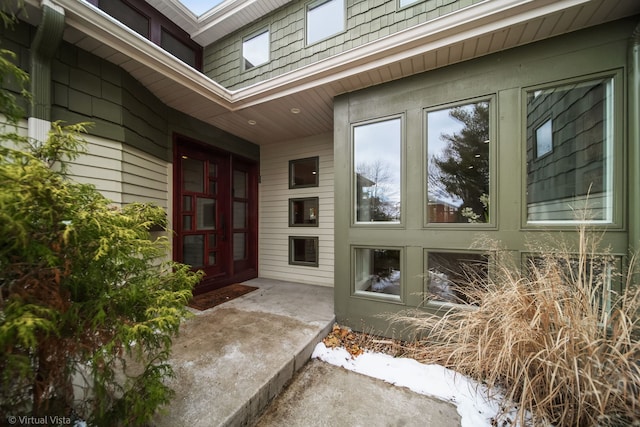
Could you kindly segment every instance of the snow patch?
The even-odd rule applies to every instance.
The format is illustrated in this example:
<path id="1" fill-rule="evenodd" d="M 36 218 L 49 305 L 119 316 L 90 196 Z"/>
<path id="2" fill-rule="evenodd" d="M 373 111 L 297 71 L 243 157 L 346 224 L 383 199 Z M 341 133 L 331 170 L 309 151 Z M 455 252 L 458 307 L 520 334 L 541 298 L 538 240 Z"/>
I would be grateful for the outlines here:
<path id="1" fill-rule="evenodd" d="M 417 393 L 448 401 L 455 405 L 460 416 L 462 427 L 492 427 L 491 420 L 500 410 L 499 400 L 490 398 L 486 387 L 463 375 L 439 365 L 427 365 L 408 358 L 395 358 L 387 354 L 367 352 L 355 358 L 343 348 L 338 347 L 330 349 L 321 342 L 315 347 L 312 357 L 323 361 L 361 374 L 380 379 L 395 385 L 408 388 Z"/>

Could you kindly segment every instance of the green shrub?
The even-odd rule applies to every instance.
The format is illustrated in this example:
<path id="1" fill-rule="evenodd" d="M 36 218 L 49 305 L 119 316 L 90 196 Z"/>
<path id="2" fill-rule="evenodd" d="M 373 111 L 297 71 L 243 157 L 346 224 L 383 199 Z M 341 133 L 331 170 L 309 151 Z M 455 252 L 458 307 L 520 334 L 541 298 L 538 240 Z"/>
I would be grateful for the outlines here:
<path id="1" fill-rule="evenodd" d="M 191 296 L 191 289 L 202 277 L 187 266 L 164 261 L 167 255 L 166 214 L 161 208 L 147 204 L 130 204 L 123 208 L 115 207 L 93 187 L 72 182 L 67 175 L 67 162 L 76 159 L 85 148 L 79 134 L 86 129 L 83 124 L 69 126 L 53 123 L 47 141 L 39 142 L 20 136 L 16 126 L 23 115 L 14 94 L 23 94 L 29 77 L 14 64 L 15 54 L 0 49 L 0 110 L 8 124 L 0 133 L 0 417 L 5 423 L 5 416 L 65 417 L 87 420 L 91 426 L 140 425 L 149 420 L 158 407 L 169 402 L 172 393 L 163 380 L 174 373 L 167 362 L 171 348 L 171 337 L 178 332 L 181 320 L 188 314 L 185 306 Z M 0 18 L 7 26 L 15 18 L 0 10 Z M 7 86 L 22 88 L 12 93 L 5 90 Z M 157 233 L 152 230 L 165 229 L 165 233 Z"/>
<path id="2" fill-rule="evenodd" d="M 452 309 L 440 316 L 417 312 L 393 318 L 398 321 L 406 322 L 424 334 L 419 343 L 420 354 L 416 356 L 426 363 L 439 363 L 468 375 L 488 385 L 496 394 L 504 399 L 505 412 L 517 408 L 519 425 L 591 426 L 602 425 L 623 426 L 640 424 L 640 289 L 631 285 L 638 281 L 630 276 L 620 280 L 628 285 L 619 295 L 610 290 L 613 258 L 598 252 L 598 239 L 584 227 L 579 230 L 579 241 L 577 249 L 560 245 L 531 260 L 524 272 L 497 255 L 492 262 L 492 273 L 487 280 L 475 277 L 458 290 L 466 294 L 466 299 L 477 303 L 476 308 Z"/>

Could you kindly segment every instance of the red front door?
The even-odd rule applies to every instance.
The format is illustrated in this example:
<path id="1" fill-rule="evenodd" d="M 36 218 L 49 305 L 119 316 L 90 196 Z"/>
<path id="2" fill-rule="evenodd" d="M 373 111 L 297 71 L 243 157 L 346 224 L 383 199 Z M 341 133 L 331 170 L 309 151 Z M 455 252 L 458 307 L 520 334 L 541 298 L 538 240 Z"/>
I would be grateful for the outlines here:
<path id="1" fill-rule="evenodd" d="M 176 189 L 174 189 L 174 229 L 176 233 L 174 241 L 174 260 L 190 265 L 195 270 L 203 270 L 206 276 L 193 292 L 197 293 L 227 285 L 237 280 L 244 280 L 256 276 L 256 250 L 255 192 L 253 188 L 255 167 L 249 165 L 240 168 L 241 163 L 233 158 L 231 154 L 206 148 L 178 139 L 174 167 Z"/>

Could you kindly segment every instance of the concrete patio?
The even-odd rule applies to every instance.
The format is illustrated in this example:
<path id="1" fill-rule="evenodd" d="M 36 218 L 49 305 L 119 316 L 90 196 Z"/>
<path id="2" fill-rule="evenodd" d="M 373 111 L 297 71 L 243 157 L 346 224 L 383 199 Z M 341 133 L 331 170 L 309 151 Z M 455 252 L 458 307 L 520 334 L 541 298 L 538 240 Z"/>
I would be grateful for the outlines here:
<path id="1" fill-rule="evenodd" d="M 171 361 L 175 374 L 169 385 L 176 391 L 174 399 L 164 412 L 156 415 L 152 424 L 159 427 L 172 426 L 208 427 L 223 426 L 336 426 L 349 419 L 348 425 L 387 426 L 393 425 L 420 426 L 461 425 L 454 405 L 408 391 L 319 361 L 308 363 L 314 348 L 331 329 L 334 323 L 333 288 L 258 278 L 245 283 L 259 289 L 208 310 L 195 312 L 195 316 L 185 322 L 178 337 L 174 339 Z"/>

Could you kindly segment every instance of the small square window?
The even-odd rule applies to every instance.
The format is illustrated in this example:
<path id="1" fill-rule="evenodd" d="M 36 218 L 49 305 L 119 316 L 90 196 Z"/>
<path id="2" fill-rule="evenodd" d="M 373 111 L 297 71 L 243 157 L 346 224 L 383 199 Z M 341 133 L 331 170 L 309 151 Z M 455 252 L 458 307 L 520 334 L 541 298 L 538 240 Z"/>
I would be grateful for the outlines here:
<path id="1" fill-rule="evenodd" d="M 245 39 L 242 44 L 243 64 L 244 70 L 248 70 L 268 62 L 270 53 L 269 44 L 269 30 L 263 30 L 262 32 L 253 35 Z"/>
<path id="2" fill-rule="evenodd" d="M 345 30 L 345 13 L 344 0 L 322 0 L 311 3 L 307 9 L 307 23 L 306 32 L 307 44 L 311 44 L 329 37 Z"/>
<path id="3" fill-rule="evenodd" d="M 318 237 L 298 236 L 289 236 L 289 264 L 305 266 L 318 267 Z"/>
<path id="4" fill-rule="evenodd" d="M 319 157 L 311 157 L 313 158 L 308 158 L 293 160 L 289 161 L 289 189 L 311 187 L 317 187 L 319 182 L 318 177 L 319 161 Z"/>
<path id="5" fill-rule="evenodd" d="M 303 198 L 289 199 L 289 226 L 294 227 L 318 227 L 318 197 L 314 197 L 312 198 Z"/>

